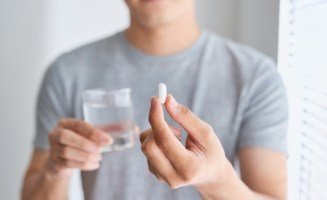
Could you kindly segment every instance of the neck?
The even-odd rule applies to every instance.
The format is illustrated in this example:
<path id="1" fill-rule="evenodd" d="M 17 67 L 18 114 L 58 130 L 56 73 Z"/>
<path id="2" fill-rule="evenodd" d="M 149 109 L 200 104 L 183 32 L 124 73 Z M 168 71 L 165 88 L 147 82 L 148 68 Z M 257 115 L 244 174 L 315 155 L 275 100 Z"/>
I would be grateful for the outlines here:
<path id="1" fill-rule="evenodd" d="M 131 23 L 130 27 L 126 30 L 126 36 L 129 42 L 130 42 L 137 48 L 146 53 L 153 55 L 164 56 L 174 54 L 186 49 L 192 45 L 197 40 L 200 35 L 200 31 L 196 21 L 194 12 L 185 15 L 171 24 L 168 24 L 156 27 L 148 27 L 144 26 L 138 22 L 134 19 L 131 19 Z"/>

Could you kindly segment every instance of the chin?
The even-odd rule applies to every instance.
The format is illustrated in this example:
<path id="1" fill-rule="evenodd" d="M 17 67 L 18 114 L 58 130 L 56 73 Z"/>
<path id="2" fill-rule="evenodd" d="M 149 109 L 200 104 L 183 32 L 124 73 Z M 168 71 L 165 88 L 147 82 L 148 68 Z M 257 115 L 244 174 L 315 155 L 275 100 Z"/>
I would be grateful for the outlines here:
<path id="1" fill-rule="evenodd" d="M 141 16 L 137 18 L 138 22 L 139 23 L 146 27 L 158 27 L 171 24 L 172 22 L 173 24 L 176 18 L 177 17 L 161 15 L 155 14 L 156 15 L 146 16 Z"/>
<path id="2" fill-rule="evenodd" d="M 181 13 L 173 8 L 155 7 L 151 7 L 153 8 L 148 7 L 148 8 L 143 9 L 136 11 L 138 12 L 133 13 L 134 17 L 138 22 L 144 26 L 149 27 L 156 27 L 165 25 L 173 23 L 180 17 Z"/>
<path id="3" fill-rule="evenodd" d="M 137 20 L 138 23 L 144 26 L 149 27 L 155 27 L 169 24 L 173 23 L 187 11 L 190 9 L 193 9 L 193 0 L 125 0 L 130 10 L 133 19 Z"/>

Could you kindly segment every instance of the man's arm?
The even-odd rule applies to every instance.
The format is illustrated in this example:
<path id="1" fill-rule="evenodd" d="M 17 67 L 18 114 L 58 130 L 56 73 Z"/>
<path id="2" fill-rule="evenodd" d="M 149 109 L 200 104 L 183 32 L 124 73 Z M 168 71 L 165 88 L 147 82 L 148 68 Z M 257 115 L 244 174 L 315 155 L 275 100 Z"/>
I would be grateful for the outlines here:
<path id="1" fill-rule="evenodd" d="M 46 199 L 50 200 L 63 199 L 67 199 L 67 192 L 69 180 L 69 174 L 58 177 L 50 173 L 46 170 L 46 166 L 49 158 L 49 152 L 35 149 L 32 156 L 30 163 L 25 175 L 22 192 L 22 199 L 30 200 L 31 199 L 37 200 Z"/>
<path id="2" fill-rule="evenodd" d="M 281 153 L 269 149 L 261 148 L 245 148 L 240 150 L 239 155 L 241 171 L 241 177 L 243 181 L 247 186 L 253 190 L 261 193 L 266 194 L 277 199 L 286 199 L 287 193 L 287 160 L 285 155 Z"/>
<path id="3" fill-rule="evenodd" d="M 239 156 L 241 171 L 241 180 L 237 175 L 235 171 L 231 168 L 230 179 L 221 187 L 219 187 L 214 184 L 203 188 L 199 188 L 200 193 L 202 194 L 204 199 L 254 199 L 271 200 L 275 199 L 281 200 L 286 199 L 287 193 L 287 180 L 286 157 L 282 154 L 268 149 L 260 148 L 245 148 L 240 150 Z"/>

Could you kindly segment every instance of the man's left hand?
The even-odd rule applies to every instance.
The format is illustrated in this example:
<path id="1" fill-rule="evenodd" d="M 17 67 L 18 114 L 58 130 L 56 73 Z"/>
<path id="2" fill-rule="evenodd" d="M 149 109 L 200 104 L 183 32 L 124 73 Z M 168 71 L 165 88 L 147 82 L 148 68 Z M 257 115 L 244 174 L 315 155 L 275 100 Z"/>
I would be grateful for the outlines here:
<path id="1" fill-rule="evenodd" d="M 176 136 L 181 135 L 179 130 L 168 125 L 164 118 L 163 107 L 157 97 L 152 97 L 151 102 L 151 107 L 149 113 L 149 121 L 152 127 L 140 134 L 140 138 L 142 150 L 147 159 L 149 169 L 158 179 L 167 183 L 172 188 L 178 188 L 183 186 L 192 185 L 198 188 L 206 188 L 211 186 L 218 187 L 227 181 L 233 170 L 230 163 L 226 157 L 222 146 L 219 140 L 211 126 L 199 118 L 186 107 L 178 103 L 170 93 L 164 105 L 164 106 L 171 118 L 175 121 L 186 131 L 188 135 L 184 146 Z"/>

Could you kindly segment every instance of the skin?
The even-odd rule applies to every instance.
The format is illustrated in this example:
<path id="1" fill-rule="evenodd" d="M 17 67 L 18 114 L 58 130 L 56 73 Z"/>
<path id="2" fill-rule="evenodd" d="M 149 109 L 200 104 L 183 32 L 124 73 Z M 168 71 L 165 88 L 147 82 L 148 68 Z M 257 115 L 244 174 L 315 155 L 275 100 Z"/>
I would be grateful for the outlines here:
<path id="1" fill-rule="evenodd" d="M 142 143 L 142 150 L 147 158 L 149 169 L 159 180 L 165 182 L 173 189 L 188 185 L 192 185 L 197 189 L 204 199 L 286 199 L 286 159 L 284 155 L 267 149 L 259 148 L 247 148 L 239 150 L 239 155 L 241 171 L 241 178 L 238 177 L 225 155 L 219 140 L 210 125 L 200 119 L 184 106 L 176 102 L 173 97 L 169 95 L 164 107 L 173 119 L 183 127 L 188 133 L 188 137 L 185 148 L 179 141 L 180 129 L 168 125 L 162 116 L 163 108 L 156 98 L 152 98 L 149 119 L 152 128 L 145 131 L 139 136 Z M 100 150 L 101 146 L 111 143 L 113 139 L 100 130 L 82 121 L 71 119 L 61 119 L 55 129 L 49 133 L 50 150 L 34 150 L 24 179 L 22 191 L 22 199 L 44 200 L 55 199 L 67 199 L 68 184 L 73 169 L 88 170 L 98 169 L 101 158 Z M 142 51 L 151 55 L 167 56 L 181 51 L 191 46 L 198 39 L 200 32 L 196 21 L 194 0 L 124 0 L 131 11 L 131 23 L 125 34 L 130 43 Z"/>
<path id="2" fill-rule="evenodd" d="M 196 41 L 200 34 L 200 31 L 195 17 L 194 0 L 127 0 L 125 1 L 129 8 L 131 13 L 131 26 L 126 30 L 125 34 L 128 40 L 135 46 L 146 53 L 153 55 L 166 56 L 179 52 L 191 46 Z"/>
<path id="3" fill-rule="evenodd" d="M 159 181 L 165 182 L 173 189 L 189 185 L 193 186 L 197 189 L 204 199 L 273 199 L 286 199 L 286 160 L 283 155 L 267 149 L 257 148 L 246 148 L 241 150 L 239 154 L 240 159 L 242 179 L 240 179 L 225 155 L 224 150 L 219 140 L 211 126 L 199 118 L 186 107 L 178 103 L 170 93 L 165 103 L 164 107 L 171 118 L 181 126 L 188 134 L 185 145 L 182 144 L 176 136 L 181 132 L 176 133 L 176 129 L 172 129 L 165 120 L 163 108 L 158 98 L 154 96 L 151 100 L 151 107 L 149 113 L 149 120 L 151 128 L 141 133 L 140 138 L 142 151 L 147 158 L 149 171 L 155 175 Z"/>
<path id="4" fill-rule="evenodd" d="M 32 156 L 31 161 L 25 176 L 22 193 L 22 199 L 66 199 L 69 180 L 74 168 L 87 171 L 97 169 L 102 158 L 100 151 L 100 147 L 112 143 L 112 138 L 107 134 L 83 121 L 67 118 L 59 121 L 57 126 L 49 135 L 50 150 L 44 151 L 35 149 Z"/>

